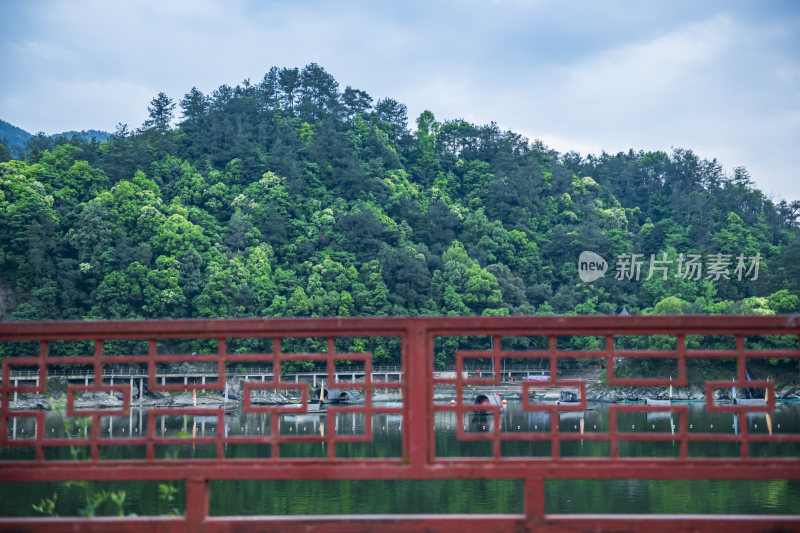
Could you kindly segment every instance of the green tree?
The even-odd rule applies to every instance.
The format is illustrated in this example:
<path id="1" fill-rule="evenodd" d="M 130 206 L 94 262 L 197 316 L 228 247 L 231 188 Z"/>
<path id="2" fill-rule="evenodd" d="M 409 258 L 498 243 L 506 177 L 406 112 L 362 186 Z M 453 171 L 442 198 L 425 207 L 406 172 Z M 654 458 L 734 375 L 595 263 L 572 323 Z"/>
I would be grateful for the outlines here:
<path id="1" fill-rule="evenodd" d="M 767 299 L 770 310 L 771 309 L 777 313 L 794 313 L 800 310 L 800 299 L 796 294 L 792 294 L 786 289 L 782 289 L 769 295 Z"/>
<path id="2" fill-rule="evenodd" d="M 375 106 L 375 111 L 380 122 L 385 125 L 388 134 L 390 139 L 395 142 L 399 141 L 406 132 L 408 120 L 406 106 L 391 98 L 379 99 Z"/>
<path id="3" fill-rule="evenodd" d="M 180 106 L 182 110 L 183 116 L 186 122 L 196 122 L 202 119 L 207 113 L 209 105 L 208 98 L 199 90 L 195 86 L 191 89 L 180 102 Z M 155 103 L 151 102 L 151 105 L 155 106 Z M 158 95 L 160 97 L 163 92 Z"/>
<path id="4" fill-rule="evenodd" d="M 166 318 L 186 316 L 185 304 L 186 299 L 179 284 L 180 271 L 177 259 L 161 255 L 156 260 L 156 268 L 147 272 L 145 284 L 142 291 L 144 300 L 143 311 L 150 317 L 161 317 Z"/>
<path id="5" fill-rule="evenodd" d="M 299 88 L 299 110 L 304 119 L 319 120 L 327 114 L 332 114 L 338 112 L 338 82 L 328 73 L 316 63 L 310 63 L 301 72 L 298 80 Z"/>
<path id="6" fill-rule="evenodd" d="M 286 309 L 290 316 L 310 316 L 313 307 L 313 303 L 307 296 L 302 287 L 297 287 L 292 294 L 287 303 Z"/>
<path id="7" fill-rule="evenodd" d="M 7 139 L 3 138 L 5 139 L 0 140 L 0 163 L 8 161 L 12 159 L 10 148 L 9 148 Z"/>
<path id="8" fill-rule="evenodd" d="M 114 271 L 106 275 L 98 287 L 94 305 L 88 315 L 92 319 L 117 319 L 140 318 L 142 311 L 141 304 L 143 296 L 141 288 L 135 278 L 131 278 L 126 272 Z"/>
<path id="9" fill-rule="evenodd" d="M 294 108 L 300 73 L 298 68 L 283 68 L 278 75 L 278 83 L 281 93 L 279 97 L 279 101 L 284 109 L 287 109 L 290 116 L 294 116 Z"/>
<path id="10" fill-rule="evenodd" d="M 461 315 L 466 308 L 473 314 L 492 313 L 498 312 L 502 303 L 502 293 L 496 278 L 469 256 L 460 241 L 453 241 L 450 246 L 442 255 L 443 269 L 434 273 L 433 282 L 443 294 L 443 298 L 448 311 L 455 311 Z"/>
<path id="11" fill-rule="evenodd" d="M 160 132 L 165 132 L 170 128 L 174 110 L 176 105 L 172 99 L 167 96 L 164 92 L 159 92 L 157 96 L 152 99 L 148 108 L 148 118 L 144 123 L 144 128 L 153 128 Z"/>
<path id="12" fill-rule="evenodd" d="M 371 107 L 372 103 L 372 99 L 366 92 L 347 86 L 342 95 L 342 99 L 346 112 L 347 117 L 351 118 L 357 115 L 363 115 L 367 113 Z"/>

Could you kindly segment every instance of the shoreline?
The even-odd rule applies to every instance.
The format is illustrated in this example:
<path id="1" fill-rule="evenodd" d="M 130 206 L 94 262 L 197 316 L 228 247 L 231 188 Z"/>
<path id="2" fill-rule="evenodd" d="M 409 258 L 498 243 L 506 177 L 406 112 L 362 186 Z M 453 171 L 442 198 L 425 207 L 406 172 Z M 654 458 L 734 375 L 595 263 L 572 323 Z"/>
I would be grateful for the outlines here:
<path id="1" fill-rule="evenodd" d="M 598 383 L 587 383 L 586 388 L 587 401 L 606 403 L 640 402 L 646 400 L 669 400 L 668 387 L 608 387 Z M 176 394 L 157 391 L 153 393 L 146 392 L 143 398 L 132 399 L 129 407 L 144 408 L 195 407 L 192 392 L 186 391 Z M 47 410 L 64 401 L 66 394 L 46 395 L 31 393 L 20 393 L 18 401 L 9 401 L 9 410 Z M 123 407 L 122 393 L 88 392 L 75 399 L 75 409 L 110 409 Z M 224 395 L 218 392 L 196 394 L 196 407 L 218 407 L 232 408 L 243 404 L 241 393 L 241 381 L 233 387 L 229 386 L 229 402 L 225 402 Z M 521 399 L 521 391 L 518 383 L 505 383 L 499 386 L 476 386 L 465 389 L 465 398 L 470 398 L 475 393 L 496 392 L 505 399 Z M 704 387 L 700 385 L 691 385 L 687 387 L 674 387 L 671 400 L 675 402 L 705 401 Z M 252 404 L 267 405 L 297 404 L 301 401 L 299 395 L 287 395 L 280 393 L 271 393 L 251 400 Z M 800 386 L 792 383 L 775 383 L 776 400 L 785 401 L 800 400 Z M 373 401 L 402 401 L 402 395 L 398 392 L 373 392 Z M 443 386 L 434 391 L 434 400 L 444 400 L 454 398 L 454 386 Z M 733 401 L 730 389 L 716 389 L 714 393 L 714 400 Z M 568 387 L 555 387 L 548 390 L 549 394 L 539 394 L 540 398 L 548 398 L 562 390 L 572 390 Z M 748 399 L 747 391 L 739 389 L 736 394 L 737 399 Z"/>

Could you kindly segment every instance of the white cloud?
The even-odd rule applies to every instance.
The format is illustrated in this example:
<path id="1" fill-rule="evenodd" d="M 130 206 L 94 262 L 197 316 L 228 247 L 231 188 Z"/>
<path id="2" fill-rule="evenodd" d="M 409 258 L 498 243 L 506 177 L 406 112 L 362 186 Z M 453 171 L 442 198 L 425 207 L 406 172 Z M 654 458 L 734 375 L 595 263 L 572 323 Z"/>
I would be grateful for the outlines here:
<path id="1" fill-rule="evenodd" d="M 487 94 L 478 87 L 469 105 L 476 108 L 481 100 L 489 103 L 482 110 L 505 127 L 518 131 L 562 152 L 574 150 L 583 154 L 635 150 L 670 150 L 678 147 L 691 149 L 703 157 L 719 159 L 728 171 L 737 166 L 747 166 L 759 186 L 793 200 L 798 197 L 789 160 L 800 137 L 796 111 L 786 110 L 800 83 L 794 63 L 776 58 L 764 61 L 770 50 L 766 49 L 760 31 L 725 16 L 716 16 L 701 22 L 694 22 L 648 40 L 599 51 L 570 64 L 533 70 L 524 83 L 508 86 L 499 97 Z M 758 64 L 748 64 L 748 57 L 761 58 Z"/>
<path id="2" fill-rule="evenodd" d="M 38 40 L 26 40 L 14 46 L 14 53 L 20 54 L 20 57 L 26 61 L 34 63 L 47 62 L 57 62 L 70 61 L 74 60 L 74 56 L 70 51 L 49 42 Z"/>
<path id="3" fill-rule="evenodd" d="M 79 130 L 98 129 L 113 132 L 117 122 L 128 122 L 132 129 L 141 125 L 147 116 L 147 105 L 155 93 L 152 87 L 120 80 L 61 81 L 53 80 L 46 85 L 34 86 L 24 93 L 17 93 L 0 100 L 2 108 L 10 110 L 4 119 L 32 133 L 40 131 L 51 134 L 69 130 Z M 40 126 L 57 123 L 55 127 Z M 59 99 L 53 100 L 53 94 L 57 94 Z M 43 102 L 51 102 L 51 105 L 42 105 Z M 120 115 L 127 117 L 121 120 Z"/>
<path id="4" fill-rule="evenodd" d="M 368 91 L 375 99 L 388 95 L 408 105 L 410 124 L 423 109 L 431 109 L 439 120 L 461 118 L 479 123 L 494 122 L 563 151 L 598 152 L 606 150 L 689 148 L 706 157 L 718 157 L 725 167 L 747 166 L 759 185 L 796 199 L 793 155 L 800 132 L 800 68 L 798 64 L 798 18 L 726 2 L 643 7 L 637 2 L 555 5 L 537 1 L 410 3 L 403 6 L 354 1 L 342 4 L 281 2 L 149 1 L 119 3 L 96 0 L 19 4 L 14 11 L 27 14 L 23 38 L 0 37 L 0 68 L 9 73 L 0 89 L 0 117 L 31 131 L 113 127 L 119 121 L 137 127 L 145 119 L 148 100 L 162 90 L 177 101 L 194 85 L 207 93 L 224 83 L 233 85 L 248 77 L 257 82 L 271 66 L 300 66 L 317 61 L 341 83 Z"/>

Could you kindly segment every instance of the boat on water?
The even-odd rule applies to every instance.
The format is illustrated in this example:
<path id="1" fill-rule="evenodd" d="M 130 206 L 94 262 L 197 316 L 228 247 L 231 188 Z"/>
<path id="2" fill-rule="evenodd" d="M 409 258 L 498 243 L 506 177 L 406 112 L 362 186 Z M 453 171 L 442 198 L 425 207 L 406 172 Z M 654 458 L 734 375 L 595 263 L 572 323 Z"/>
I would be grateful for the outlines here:
<path id="1" fill-rule="evenodd" d="M 551 391 L 538 397 L 539 402 L 544 403 L 554 403 L 558 404 L 579 403 L 581 400 L 580 392 L 573 390 L 561 390 L 559 391 Z"/>
<path id="2" fill-rule="evenodd" d="M 363 395 L 352 389 L 342 389 L 321 387 L 315 390 L 312 397 L 312 402 L 321 402 L 335 404 L 348 404 L 359 403 L 363 401 Z"/>
<path id="3" fill-rule="evenodd" d="M 673 403 L 671 399 L 661 399 L 645 398 L 643 402 L 647 405 L 658 406 L 669 406 Z"/>
<path id="4" fill-rule="evenodd" d="M 297 403 L 290 404 L 285 407 L 296 408 L 299 412 L 302 408 L 303 412 L 296 413 L 282 413 L 282 419 L 288 422 L 295 422 L 299 423 L 308 422 L 317 422 L 327 415 L 327 406 L 330 402 L 320 401 L 318 396 L 310 400 L 307 404 Z"/>
<path id="5" fill-rule="evenodd" d="M 733 403 L 737 405 L 752 406 L 763 406 L 767 404 L 767 400 L 763 398 L 734 398 Z"/>
<path id="6" fill-rule="evenodd" d="M 560 403 L 576 403 L 580 401 L 580 395 L 579 391 L 565 390 L 560 391 L 559 400 Z"/>
<path id="7" fill-rule="evenodd" d="M 576 403 L 581 401 L 580 390 L 564 389 L 559 390 L 548 384 L 551 380 L 551 375 L 527 375 L 522 380 L 531 383 L 528 390 L 540 393 L 537 399 L 541 402 L 572 403 Z"/>
<path id="8" fill-rule="evenodd" d="M 502 406 L 502 399 L 498 392 L 491 392 L 487 393 L 481 393 L 476 396 L 474 400 L 474 405 L 487 407 L 492 406 Z"/>
<path id="9" fill-rule="evenodd" d="M 211 421 L 215 422 L 217 419 L 217 413 L 222 409 L 226 415 L 235 414 L 239 408 L 239 404 L 236 402 L 229 402 L 226 404 L 198 405 L 192 409 L 201 409 L 209 411 L 209 415 L 201 414 L 192 415 L 194 420 L 200 422 L 206 421 L 207 422 Z"/>
<path id="10" fill-rule="evenodd" d="M 670 382 L 668 392 L 668 399 L 664 399 L 646 398 L 644 400 L 645 405 L 660 406 L 670 406 L 672 403 L 673 392 L 672 381 L 672 377 L 670 377 Z"/>

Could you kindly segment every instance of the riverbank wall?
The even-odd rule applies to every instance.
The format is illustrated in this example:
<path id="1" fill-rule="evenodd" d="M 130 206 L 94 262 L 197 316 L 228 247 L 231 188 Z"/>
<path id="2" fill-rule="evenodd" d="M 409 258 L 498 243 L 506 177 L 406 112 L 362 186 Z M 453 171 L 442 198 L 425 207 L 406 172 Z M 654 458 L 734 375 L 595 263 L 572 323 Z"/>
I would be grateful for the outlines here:
<path id="1" fill-rule="evenodd" d="M 140 391 L 134 384 L 131 388 L 131 406 L 145 408 L 154 407 L 226 406 L 224 391 L 189 390 L 177 392 L 157 391 Z M 611 403 L 649 399 L 665 400 L 670 398 L 669 387 L 610 387 L 600 378 L 586 381 L 586 400 Z M 48 378 L 48 390 L 47 394 L 21 393 L 11 399 L 9 407 L 14 410 L 48 409 L 65 400 L 66 382 L 59 378 Z M 124 404 L 122 392 L 90 392 L 76 394 L 75 405 L 76 409 L 119 408 Z M 502 397 L 510 400 L 521 399 L 521 382 L 507 382 L 499 386 L 484 386 L 466 387 L 464 392 L 465 400 L 488 391 L 497 392 Z M 251 402 L 255 404 L 277 404 L 298 403 L 301 398 L 299 391 L 273 391 L 265 390 L 256 392 Z M 706 397 L 703 385 L 691 385 L 686 387 L 672 387 L 672 399 L 678 401 L 702 400 Z M 777 400 L 800 400 L 800 385 L 793 381 L 776 380 L 775 385 L 775 394 Z M 244 378 L 236 377 L 227 381 L 228 403 L 242 403 Z M 375 390 L 372 397 L 376 401 L 402 401 L 401 393 L 395 389 Z M 451 386 L 436 387 L 434 401 L 450 399 L 455 396 L 455 387 Z M 739 388 L 736 392 L 737 400 L 764 396 L 764 389 L 749 389 Z M 733 400 L 732 388 L 714 390 L 714 400 Z M 548 391 L 555 395 L 567 387 L 555 387 Z M 536 394 L 541 397 L 548 395 L 539 389 Z"/>

